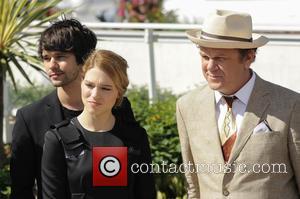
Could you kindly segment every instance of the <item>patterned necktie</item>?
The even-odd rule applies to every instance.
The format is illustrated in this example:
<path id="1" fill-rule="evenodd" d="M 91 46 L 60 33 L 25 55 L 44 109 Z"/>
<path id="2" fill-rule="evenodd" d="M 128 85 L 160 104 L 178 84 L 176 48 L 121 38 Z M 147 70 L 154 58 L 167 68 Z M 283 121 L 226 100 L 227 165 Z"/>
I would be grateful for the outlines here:
<path id="1" fill-rule="evenodd" d="M 224 95 L 224 98 L 227 104 L 227 109 L 221 131 L 220 136 L 222 147 L 223 154 L 225 162 L 227 162 L 229 158 L 234 142 L 235 142 L 237 129 L 235 118 L 233 114 L 232 107 L 233 101 L 238 98 L 234 97 L 236 96 L 230 97 L 225 97 Z"/>

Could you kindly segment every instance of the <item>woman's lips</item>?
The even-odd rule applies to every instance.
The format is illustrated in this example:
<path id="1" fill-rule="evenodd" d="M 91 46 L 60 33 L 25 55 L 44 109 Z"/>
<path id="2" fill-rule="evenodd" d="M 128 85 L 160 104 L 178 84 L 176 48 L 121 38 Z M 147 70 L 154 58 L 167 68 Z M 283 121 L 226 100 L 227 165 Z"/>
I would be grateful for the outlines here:
<path id="1" fill-rule="evenodd" d="M 94 106 L 97 106 L 102 104 L 94 101 L 89 101 L 87 102 Z"/>

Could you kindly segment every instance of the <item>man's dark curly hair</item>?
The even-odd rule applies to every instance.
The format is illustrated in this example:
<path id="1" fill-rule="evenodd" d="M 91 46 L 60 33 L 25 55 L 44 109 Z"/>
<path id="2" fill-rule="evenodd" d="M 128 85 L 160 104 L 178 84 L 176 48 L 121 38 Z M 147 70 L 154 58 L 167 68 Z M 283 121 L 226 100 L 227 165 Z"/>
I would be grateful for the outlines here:
<path id="1" fill-rule="evenodd" d="M 42 54 L 43 50 L 52 51 L 70 52 L 74 54 L 76 58 L 77 64 L 83 64 L 85 60 L 91 52 L 95 49 L 97 42 L 97 38 L 94 32 L 93 32 L 85 26 L 81 24 L 78 20 L 74 19 L 63 19 L 52 24 L 52 25 L 42 32 L 40 39 L 39 38 L 38 51 L 39 57 L 42 58 Z"/>

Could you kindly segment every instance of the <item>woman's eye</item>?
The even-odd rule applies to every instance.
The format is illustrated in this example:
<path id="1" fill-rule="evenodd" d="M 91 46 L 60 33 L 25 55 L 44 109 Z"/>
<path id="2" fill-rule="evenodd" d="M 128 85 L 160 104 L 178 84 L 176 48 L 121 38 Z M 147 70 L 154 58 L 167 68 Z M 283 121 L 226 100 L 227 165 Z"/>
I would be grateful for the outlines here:
<path id="1" fill-rule="evenodd" d="M 93 88 L 93 85 L 91 84 L 86 84 L 85 83 L 86 87 L 91 88 Z"/>
<path id="2" fill-rule="evenodd" d="M 110 88 L 102 87 L 102 90 L 109 91 L 112 89 Z"/>

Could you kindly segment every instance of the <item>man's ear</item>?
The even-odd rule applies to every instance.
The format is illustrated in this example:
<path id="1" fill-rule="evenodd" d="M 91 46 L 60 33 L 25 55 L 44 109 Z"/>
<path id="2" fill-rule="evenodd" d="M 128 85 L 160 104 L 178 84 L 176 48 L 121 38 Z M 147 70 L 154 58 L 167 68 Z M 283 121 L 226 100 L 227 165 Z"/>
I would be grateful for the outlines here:
<path id="1" fill-rule="evenodd" d="M 81 75 L 81 80 L 85 79 L 84 78 L 84 74 L 81 66 L 79 73 L 80 77 Z"/>
<path id="2" fill-rule="evenodd" d="M 244 58 L 245 65 L 246 69 L 249 69 L 251 64 L 255 61 L 256 55 L 255 51 L 253 50 L 249 50 L 247 54 Z"/>

